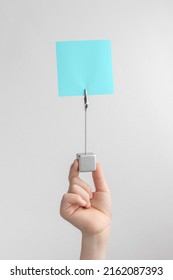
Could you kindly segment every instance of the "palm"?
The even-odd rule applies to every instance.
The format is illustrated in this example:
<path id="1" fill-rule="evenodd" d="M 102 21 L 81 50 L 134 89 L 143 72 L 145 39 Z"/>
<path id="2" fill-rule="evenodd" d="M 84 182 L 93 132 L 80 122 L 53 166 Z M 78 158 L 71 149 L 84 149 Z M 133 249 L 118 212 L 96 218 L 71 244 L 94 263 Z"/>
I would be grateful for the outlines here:
<path id="1" fill-rule="evenodd" d="M 89 208 L 80 207 L 80 206 L 74 204 L 70 206 L 68 206 L 66 214 L 66 219 L 71 223 L 82 231 L 90 235 L 96 234 L 101 232 L 105 230 L 105 229 L 109 227 L 111 218 L 111 202 L 110 193 L 102 192 L 93 192 L 93 197 L 91 201 L 91 207 Z"/>

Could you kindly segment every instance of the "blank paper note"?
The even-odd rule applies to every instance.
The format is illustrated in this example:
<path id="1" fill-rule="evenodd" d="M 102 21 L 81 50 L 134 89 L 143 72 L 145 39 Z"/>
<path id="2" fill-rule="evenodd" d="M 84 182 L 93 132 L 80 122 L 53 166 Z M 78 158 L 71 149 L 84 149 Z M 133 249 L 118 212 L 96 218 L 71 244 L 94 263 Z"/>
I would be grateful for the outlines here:
<path id="1" fill-rule="evenodd" d="M 89 95 L 110 94 L 114 94 L 113 76 L 112 63 L 111 44 L 111 40 L 86 40 L 82 41 L 57 41 L 56 44 L 57 75 L 58 79 L 58 96 L 80 96 L 84 94 L 84 89 L 87 89 Z"/>

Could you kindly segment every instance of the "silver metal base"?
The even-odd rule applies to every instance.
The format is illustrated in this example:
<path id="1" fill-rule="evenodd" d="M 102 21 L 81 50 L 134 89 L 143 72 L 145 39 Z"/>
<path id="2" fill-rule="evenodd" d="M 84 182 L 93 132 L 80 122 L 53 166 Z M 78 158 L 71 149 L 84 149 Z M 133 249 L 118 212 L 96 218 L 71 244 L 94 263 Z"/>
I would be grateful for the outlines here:
<path id="1" fill-rule="evenodd" d="M 95 154 L 90 152 L 91 153 L 78 153 L 76 156 L 76 157 L 79 162 L 79 172 L 91 172 L 96 170 L 96 156 Z"/>

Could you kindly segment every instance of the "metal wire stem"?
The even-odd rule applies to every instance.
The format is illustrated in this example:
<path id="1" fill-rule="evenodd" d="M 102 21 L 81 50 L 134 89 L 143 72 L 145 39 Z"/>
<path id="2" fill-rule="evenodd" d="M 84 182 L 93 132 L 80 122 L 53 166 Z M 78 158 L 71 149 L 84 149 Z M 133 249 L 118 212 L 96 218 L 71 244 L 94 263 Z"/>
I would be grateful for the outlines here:
<path id="1" fill-rule="evenodd" d="M 87 93 L 87 89 L 84 89 L 84 101 L 85 115 L 85 155 L 87 151 L 87 113 L 89 102 Z"/>
<path id="2" fill-rule="evenodd" d="M 85 110 L 85 155 L 87 151 L 87 110 Z"/>

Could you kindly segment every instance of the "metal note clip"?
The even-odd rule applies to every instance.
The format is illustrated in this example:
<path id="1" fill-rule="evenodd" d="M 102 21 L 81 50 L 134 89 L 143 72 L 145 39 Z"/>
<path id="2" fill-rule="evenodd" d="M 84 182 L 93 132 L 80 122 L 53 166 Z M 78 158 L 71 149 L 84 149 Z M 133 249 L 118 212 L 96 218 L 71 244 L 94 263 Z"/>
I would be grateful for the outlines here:
<path id="1" fill-rule="evenodd" d="M 91 172 L 96 170 L 96 158 L 95 154 L 91 152 L 87 153 L 87 114 L 89 102 L 87 90 L 88 89 L 84 89 L 84 100 L 85 118 L 85 152 L 83 153 L 78 153 L 76 156 L 79 162 L 79 171 L 82 172 Z"/>

